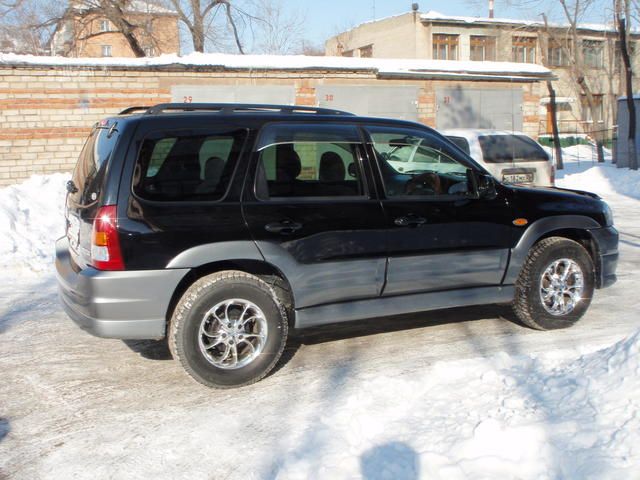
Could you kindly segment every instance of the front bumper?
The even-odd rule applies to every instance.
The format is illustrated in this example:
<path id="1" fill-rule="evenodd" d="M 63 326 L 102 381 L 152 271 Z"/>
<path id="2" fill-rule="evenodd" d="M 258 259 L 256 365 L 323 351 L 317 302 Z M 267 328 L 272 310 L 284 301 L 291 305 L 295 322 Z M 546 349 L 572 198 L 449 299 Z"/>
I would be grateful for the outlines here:
<path id="1" fill-rule="evenodd" d="M 590 231 L 597 245 L 596 266 L 596 288 L 605 288 L 615 283 L 617 279 L 616 275 L 616 271 L 619 255 L 618 249 L 619 235 L 617 230 L 613 227 L 608 227 L 604 228 L 596 229 Z"/>
<path id="2" fill-rule="evenodd" d="M 157 339 L 165 337 L 166 316 L 170 301 L 177 286 L 188 270 L 184 269 L 175 269 L 132 271 L 100 271 L 90 267 L 83 269 L 74 269 L 69 252 L 67 239 L 63 237 L 56 242 L 56 274 L 62 306 L 70 318 L 81 328 L 98 337 L 125 339 Z"/>

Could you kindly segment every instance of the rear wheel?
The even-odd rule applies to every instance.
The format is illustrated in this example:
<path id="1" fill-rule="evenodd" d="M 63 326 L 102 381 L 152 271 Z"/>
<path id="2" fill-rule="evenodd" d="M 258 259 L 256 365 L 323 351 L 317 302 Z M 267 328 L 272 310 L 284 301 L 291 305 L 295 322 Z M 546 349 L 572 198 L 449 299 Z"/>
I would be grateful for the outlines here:
<path id="1" fill-rule="evenodd" d="M 584 315 L 590 304 L 594 289 L 595 268 L 589 253 L 577 242 L 562 237 L 550 237 L 539 242 L 533 247 L 527 258 L 516 283 L 516 291 L 513 307 L 515 314 L 523 323 L 532 328 L 543 330 L 566 328 L 574 324 Z"/>
<path id="2" fill-rule="evenodd" d="M 204 277 L 196 282 L 186 291 L 176 308 L 171 321 L 169 336 L 169 345 L 173 355 L 178 359 L 189 375 L 199 382 L 209 387 L 228 388 L 247 385 L 260 380 L 275 366 L 285 346 L 288 332 L 288 323 L 285 309 L 281 300 L 271 286 L 256 276 L 241 271 L 224 271 Z"/>

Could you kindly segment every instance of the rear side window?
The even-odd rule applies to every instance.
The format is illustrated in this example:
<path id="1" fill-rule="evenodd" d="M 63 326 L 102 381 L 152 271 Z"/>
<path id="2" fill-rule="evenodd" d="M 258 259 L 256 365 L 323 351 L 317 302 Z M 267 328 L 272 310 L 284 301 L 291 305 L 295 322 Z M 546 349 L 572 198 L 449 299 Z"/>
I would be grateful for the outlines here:
<path id="1" fill-rule="evenodd" d="M 466 139 L 462 137 L 452 136 L 447 136 L 447 139 L 451 141 L 453 143 L 464 152 L 467 154 L 470 154 L 470 148 L 469 143 Z"/>
<path id="2" fill-rule="evenodd" d="M 133 179 L 133 192 L 141 198 L 159 201 L 211 201 L 220 200 L 226 193 L 231 182 L 247 132 L 244 128 L 222 132 L 200 131 L 181 131 L 151 135 L 144 140 L 138 156 Z"/>
<path id="3" fill-rule="evenodd" d="M 70 195 L 70 197 L 76 204 L 85 206 L 94 203 L 97 199 L 100 193 L 102 186 L 106 169 L 118 138 L 118 133 L 116 129 L 102 127 L 98 127 L 93 129 L 86 142 L 82 150 L 72 176 L 73 182 L 77 189 L 76 193 Z"/>
<path id="4" fill-rule="evenodd" d="M 359 162 L 361 143 L 356 127 L 339 125 L 335 126 L 300 124 L 274 124 L 266 127 L 261 134 L 259 146 L 259 161 L 256 173 L 256 194 L 260 199 L 300 197 L 312 198 L 325 197 L 350 197 L 361 196 L 365 194 Z"/>
<path id="5" fill-rule="evenodd" d="M 523 135 L 486 135 L 478 137 L 485 163 L 508 163 L 548 161 L 548 156 L 541 146 L 531 139 Z"/>

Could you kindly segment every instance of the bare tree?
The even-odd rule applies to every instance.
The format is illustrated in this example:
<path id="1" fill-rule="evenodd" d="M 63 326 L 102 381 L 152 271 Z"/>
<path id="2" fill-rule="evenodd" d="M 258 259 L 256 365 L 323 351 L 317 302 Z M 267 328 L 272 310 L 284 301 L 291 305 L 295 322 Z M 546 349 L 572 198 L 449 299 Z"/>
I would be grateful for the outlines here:
<path id="1" fill-rule="evenodd" d="M 254 48 L 257 52 L 271 54 L 290 54 L 299 52 L 305 45 L 303 38 L 305 31 L 305 16 L 301 11 L 295 10 L 286 11 L 281 0 L 253 0 L 252 9 L 258 19 L 254 24 L 253 35 L 259 40 L 254 43 Z"/>
<path id="2" fill-rule="evenodd" d="M 550 111 L 551 116 L 553 143 L 556 162 L 556 169 L 561 170 L 564 168 L 559 133 L 557 118 L 557 114 L 556 93 L 551 80 L 547 80 L 546 84 L 549 95 L 549 103 L 548 107 Z M 549 66 L 547 55 L 549 50 L 544 48 L 542 50 L 542 62 L 545 67 Z M 545 29 L 548 33 L 549 29 L 548 22 L 546 14 L 543 14 L 543 18 L 545 26 Z"/>
<path id="3" fill-rule="evenodd" d="M 633 78 L 633 72 L 628 48 L 627 35 L 628 28 L 627 21 L 629 17 L 629 0 L 617 0 L 616 5 L 616 14 L 622 60 L 623 60 L 625 73 L 626 99 L 628 114 L 628 129 L 627 133 L 629 162 L 629 167 L 634 170 L 638 169 L 637 147 L 636 140 L 636 113 L 632 82 Z"/>
<path id="4" fill-rule="evenodd" d="M 223 18 L 222 25 L 230 30 L 234 42 L 239 53 L 245 54 L 240 26 L 255 18 L 231 0 L 170 0 L 172 5 L 178 13 L 180 20 L 186 27 L 192 40 L 194 50 L 198 52 L 204 52 L 207 41 L 220 37 L 222 32 L 218 31 L 221 22 L 216 23 L 220 14 Z"/>
<path id="5" fill-rule="evenodd" d="M 570 68 L 571 76 L 586 100 L 587 106 L 590 112 L 593 126 L 591 133 L 596 142 L 598 162 L 604 162 L 603 130 L 596 125 L 596 120 L 599 116 L 599 107 L 597 103 L 587 74 L 588 70 L 585 66 L 581 40 L 578 34 L 578 25 L 582 14 L 590 4 L 590 0 L 574 0 L 570 5 L 567 0 L 559 0 L 564 15 L 568 23 L 567 27 L 562 29 L 546 27 L 547 34 L 561 48 Z"/>

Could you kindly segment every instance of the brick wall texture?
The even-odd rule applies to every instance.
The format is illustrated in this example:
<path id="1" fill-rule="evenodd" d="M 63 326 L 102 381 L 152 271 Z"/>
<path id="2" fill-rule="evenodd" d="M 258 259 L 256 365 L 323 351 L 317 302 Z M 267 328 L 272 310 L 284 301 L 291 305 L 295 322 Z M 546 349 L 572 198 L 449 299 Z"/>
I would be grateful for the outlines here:
<path id="1" fill-rule="evenodd" d="M 116 68 L 5 66 L 0 65 L 0 186 L 16 183 L 34 174 L 72 171 L 87 134 L 96 122 L 129 106 L 154 104 L 172 101 L 171 87 L 189 85 L 254 85 L 286 85 L 295 87 L 297 105 L 317 105 L 316 86 L 321 85 L 410 85 L 419 87 L 417 103 L 419 122 L 435 127 L 436 109 L 435 89 L 440 85 L 460 84 L 464 87 L 518 88 L 524 90 L 524 131 L 531 134 L 537 133 L 538 121 L 539 86 L 535 83 L 483 82 L 432 80 L 378 79 L 375 73 L 316 71 L 223 71 L 213 68 L 138 69 Z"/>

